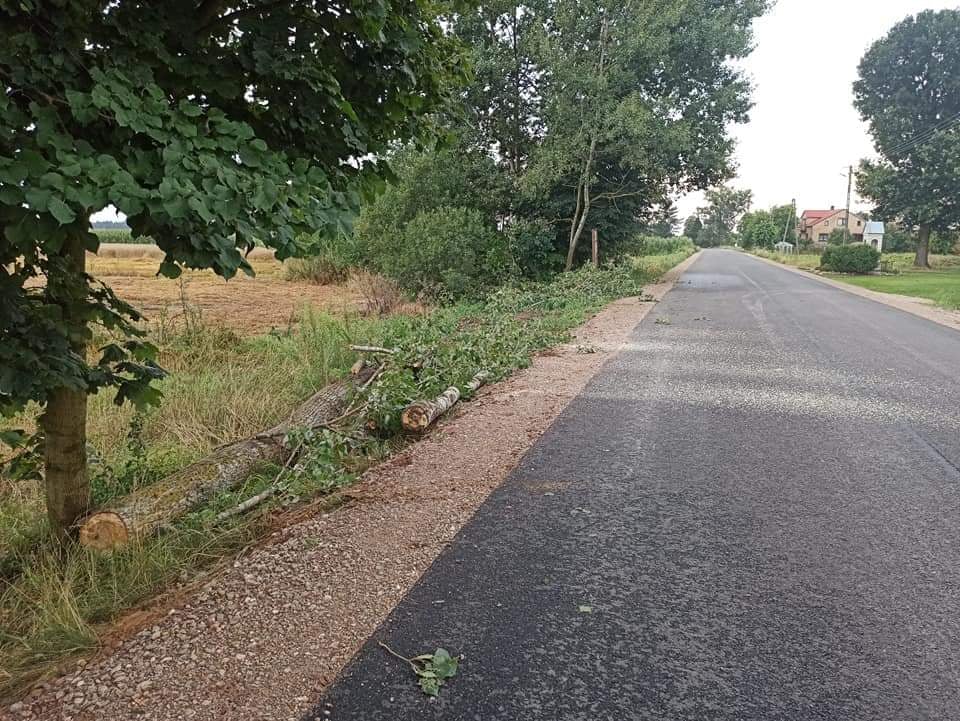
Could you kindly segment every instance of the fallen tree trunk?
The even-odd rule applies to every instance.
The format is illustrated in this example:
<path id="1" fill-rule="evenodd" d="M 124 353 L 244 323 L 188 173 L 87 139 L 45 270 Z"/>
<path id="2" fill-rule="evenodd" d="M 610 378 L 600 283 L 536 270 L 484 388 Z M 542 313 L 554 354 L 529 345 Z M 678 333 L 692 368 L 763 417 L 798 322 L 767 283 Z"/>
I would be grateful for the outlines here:
<path id="1" fill-rule="evenodd" d="M 457 403 L 461 396 L 460 390 L 455 386 L 451 386 L 435 399 L 414 402 L 406 407 L 401 416 L 401 422 L 404 429 L 409 432 L 422 432 Z M 472 393 L 479 389 L 489 378 L 489 373 L 479 371 L 467 385 L 467 391 Z"/>
<path id="2" fill-rule="evenodd" d="M 378 370 L 370 366 L 361 366 L 349 377 L 326 386 L 296 409 L 286 421 L 260 434 L 219 447 L 207 457 L 155 483 L 134 491 L 113 507 L 94 513 L 81 522 L 79 535 L 82 545 L 103 550 L 121 546 L 136 538 L 156 532 L 197 505 L 222 492 L 237 488 L 263 464 L 281 464 L 287 462 L 296 449 L 287 447 L 285 437 L 288 431 L 297 428 L 317 428 L 340 418 L 353 391 L 369 382 Z"/>

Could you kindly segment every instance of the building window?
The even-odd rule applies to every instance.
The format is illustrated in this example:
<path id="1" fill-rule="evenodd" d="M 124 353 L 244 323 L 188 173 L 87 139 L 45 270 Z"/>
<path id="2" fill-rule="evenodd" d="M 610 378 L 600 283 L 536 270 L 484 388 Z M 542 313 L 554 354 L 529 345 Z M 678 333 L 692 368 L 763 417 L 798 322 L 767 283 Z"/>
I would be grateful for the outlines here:
<path id="1" fill-rule="evenodd" d="M 837 222 L 838 226 L 842 227 L 846 225 L 846 218 L 839 218 Z"/>
<path id="2" fill-rule="evenodd" d="M 825 226 L 829 226 L 830 225 L 830 221 L 829 220 L 825 220 L 824 223 Z"/>
<path id="3" fill-rule="evenodd" d="M 858 227 L 861 226 L 861 221 L 859 220 L 857 220 L 856 224 Z"/>
<path id="4" fill-rule="evenodd" d="M 824 233 L 820 233 L 819 236 L 819 242 L 823 243 L 827 242 L 829 238 L 829 234 Z"/>

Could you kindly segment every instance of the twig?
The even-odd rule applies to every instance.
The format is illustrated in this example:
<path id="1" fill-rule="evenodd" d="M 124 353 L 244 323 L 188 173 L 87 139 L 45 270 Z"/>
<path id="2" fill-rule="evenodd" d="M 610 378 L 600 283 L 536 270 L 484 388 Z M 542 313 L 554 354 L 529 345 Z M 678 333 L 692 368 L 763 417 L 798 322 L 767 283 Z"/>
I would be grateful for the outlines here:
<path id="1" fill-rule="evenodd" d="M 232 508 L 222 512 L 215 517 L 214 523 L 218 524 L 234 516 L 239 515 L 257 506 L 277 493 L 279 489 L 278 485 L 273 485 L 263 491 Z"/>
<path id="2" fill-rule="evenodd" d="M 377 346 L 355 345 L 351 345 L 350 350 L 357 352 L 392 355 L 397 353 L 399 349 L 393 349 Z"/>

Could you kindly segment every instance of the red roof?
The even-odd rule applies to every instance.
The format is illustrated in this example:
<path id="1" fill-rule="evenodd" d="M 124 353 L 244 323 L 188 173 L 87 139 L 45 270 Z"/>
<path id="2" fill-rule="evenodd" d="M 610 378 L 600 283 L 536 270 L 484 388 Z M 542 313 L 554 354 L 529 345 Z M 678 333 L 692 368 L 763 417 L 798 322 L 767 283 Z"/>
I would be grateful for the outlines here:
<path id="1" fill-rule="evenodd" d="M 805 219 L 821 220 L 839 212 L 835 208 L 830 210 L 806 210 L 802 213 L 801 217 Z"/>

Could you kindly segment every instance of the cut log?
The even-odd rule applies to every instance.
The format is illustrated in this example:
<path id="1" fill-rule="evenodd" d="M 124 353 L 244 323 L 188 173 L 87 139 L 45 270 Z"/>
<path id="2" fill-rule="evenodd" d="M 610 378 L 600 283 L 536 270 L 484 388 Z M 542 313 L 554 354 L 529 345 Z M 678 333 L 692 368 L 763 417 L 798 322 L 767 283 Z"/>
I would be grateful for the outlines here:
<path id="1" fill-rule="evenodd" d="M 210 499 L 219 493 L 235 489 L 264 464 L 282 464 L 289 460 L 295 449 L 285 446 L 284 436 L 294 428 L 318 428 L 341 416 L 352 393 L 371 379 L 378 370 L 366 365 L 352 376 L 326 386 L 295 410 L 286 421 L 260 434 L 219 447 L 207 457 L 155 483 L 136 490 L 113 506 L 90 515 L 80 525 L 80 542 L 85 546 L 105 550 L 124 545 L 133 539 L 159 531 L 195 506 Z"/>
<path id="2" fill-rule="evenodd" d="M 405 408 L 401 417 L 401 422 L 404 429 L 409 432 L 422 432 L 457 403 L 461 396 L 460 390 L 455 386 L 451 386 L 435 399 L 414 402 Z M 469 393 L 476 392 L 489 378 L 489 374 L 485 372 L 480 372 L 467 384 L 466 388 Z"/>

